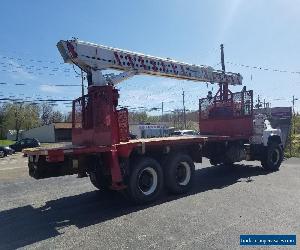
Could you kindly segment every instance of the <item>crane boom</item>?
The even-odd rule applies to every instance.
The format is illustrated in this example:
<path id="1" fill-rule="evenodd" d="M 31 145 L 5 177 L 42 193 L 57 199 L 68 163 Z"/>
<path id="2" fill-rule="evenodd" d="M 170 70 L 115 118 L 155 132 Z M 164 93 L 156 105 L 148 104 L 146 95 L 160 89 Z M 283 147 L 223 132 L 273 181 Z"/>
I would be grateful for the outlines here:
<path id="1" fill-rule="evenodd" d="M 158 57 L 151 56 L 125 50 L 108 47 L 91 43 L 80 41 L 76 39 L 66 41 L 62 40 L 58 42 L 57 46 L 64 60 L 64 62 L 74 64 L 76 65 L 86 72 L 92 74 L 93 84 L 105 85 L 106 84 L 116 84 L 136 74 L 142 74 L 159 76 L 187 80 L 205 82 L 238 85 L 242 85 L 242 76 L 239 74 L 226 72 L 215 70 L 211 67 L 207 66 L 190 64 L 176 61 L 168 58 L 167 59 Z M 106 77 L 102 75 L 101 71 L 108 69 L 122 70 L 123 73 L 114 77 Z"/>

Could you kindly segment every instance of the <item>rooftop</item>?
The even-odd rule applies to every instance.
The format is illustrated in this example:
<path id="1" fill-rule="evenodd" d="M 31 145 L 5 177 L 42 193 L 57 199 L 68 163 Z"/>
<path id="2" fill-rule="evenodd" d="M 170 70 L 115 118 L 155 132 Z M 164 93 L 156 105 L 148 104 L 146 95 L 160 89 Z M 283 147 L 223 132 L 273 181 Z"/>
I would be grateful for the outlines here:
<path id="1" fill-rule="evenodd" d="M 72 123 L 66 122 L 60 122 L 58 123 L 53 123 L 55 129 L 71 129 L 72 127 Z"/>

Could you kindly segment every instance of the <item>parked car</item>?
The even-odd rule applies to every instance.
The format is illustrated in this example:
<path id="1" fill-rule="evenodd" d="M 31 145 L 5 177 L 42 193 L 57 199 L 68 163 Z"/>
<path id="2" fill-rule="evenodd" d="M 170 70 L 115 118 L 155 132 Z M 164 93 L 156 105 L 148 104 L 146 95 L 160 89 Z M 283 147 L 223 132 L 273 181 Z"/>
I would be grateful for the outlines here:
<path id="1" fill-rule="evenodd" d="M 11 148 L 8 146 L 0 146 L 0 151 L 3 151 L 5 155 L 6 156 L 14 153 L 15 151 Z"/>
<path id="2" fill-rule="evenodd" d="M 10 145 L 10 149 L 11 147 L 14 151 L 18 152 L 22 152 L 21 151 L 26 148 L 38 147 L 40 146 L 40 142 L 37 139 L 33 138 L 24 138 L 26 139 L 22 139 L 18 141 L 14 144 Z"/>
<path id="3" fill-rule="evenodd" d="M 132 139 L 137 139 L 137 135 L 133 134 L 130 130 L 129 134 L 129 138 Z"/>
<path id="4" fill-rule="evenodd" d="M 0 158 L 6 157 L 5 156 L 5 152 L 1 150 L 0 151 Z"/>
<path id="5" fill-rule="evenodd" d="M 193 135 L 191 136 L 195 135 L 199 135 L 198 134 L 196 131 L 192 130 L 179 130 L 175 131 L 170 135 L 174 136 L 178 136 Z"/>

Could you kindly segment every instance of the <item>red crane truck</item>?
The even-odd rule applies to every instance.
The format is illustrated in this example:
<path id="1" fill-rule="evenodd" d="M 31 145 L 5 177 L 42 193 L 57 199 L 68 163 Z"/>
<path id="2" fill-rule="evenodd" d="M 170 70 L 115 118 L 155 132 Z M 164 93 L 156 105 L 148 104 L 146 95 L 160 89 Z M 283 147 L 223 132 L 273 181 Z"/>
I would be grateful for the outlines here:
<path id="1" fill-rule="evenodd" d="M 195 168 L 194 162 L 201 163 L 203 157 L 207 157 L 213 165 L 227 165 L 244 160 L 260 160 L 264 169 L 272 171 L 279 170 L 283 157 L 283 151 L 281 139 L 281 130 L 273 129 L 264 116 L 253 116 L 253 92 L 244 90 L 235 94 L 229 90 L 228 85 L 242 85 L 242 76 L 238 74 L 215 70 L 211 67 L 194 65 L 171 60 L 85 42 L 75 40 L 59 41 L 57 46 L 65 62 L 74 64 L 87 73 L 88 85 L 88 94 L 73 101 L 72 116 L 72 145 L 54 148 L 39 148 L 23 150 L 28 156 L 29 175 L 37 179 L 81 173 L 89 176 L 90 180 L 95 187 L 101 190 L 125 190 L 135 203 L 145 203 L 155 201 L 164 187 L 171 193 L 179 194 L 186 192 L 192 187 Z M 215 96 L 209 95 L 205 98 L 199 100 L 199 129 L 201 134 L 197 136 L 190 136 L 155 138 L 129 139 L 128 110 L 124 108 L 118 109 L 118 102 L 119 94 L 115 85 L 137 74 L 143 74 L 195 81 L 215 83 L 219 84 L 219 90 Z M 123 71 L 119 74 L 102 74 L 106 69 Z"/>

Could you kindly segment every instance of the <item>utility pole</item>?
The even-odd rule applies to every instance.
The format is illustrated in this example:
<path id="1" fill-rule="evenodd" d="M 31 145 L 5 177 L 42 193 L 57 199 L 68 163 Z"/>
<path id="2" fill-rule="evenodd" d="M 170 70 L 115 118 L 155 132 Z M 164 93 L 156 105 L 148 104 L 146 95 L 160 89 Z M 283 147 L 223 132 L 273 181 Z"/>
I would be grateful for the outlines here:
<path id="1" fill-rule="evenodd" d="M 224 45 L 222 44 L 220 45 L 221 51 L 221 59 L 222 71 L 225 72 L 225 68 L 224 55 Z"/>
<path id="2" fill-rule="evenodd" d="M 81 85 L 82 99 L 84 95 L 84 81 L 83 72 L 81 69 L 81 80 L 82 80 Z"/>
<path id="3" fill-rule="evenodd" d="M 186 117 L 185 102 L 185 94 L 184 89 L 182 94 L 183 98 L 183 117 L 184 127 L 186 130 Z"/>
<path id="4" fill-rule="evenodd" d="M 162 115 L 161 113 L 162 116 L 161 121 L 163 121 L 164 107 L 164 103 L 163 101 L 161 107 Z"/>
<path id="5" fill-rule="evenodd" d="M 262 104 L 260 100 L 260 96 L 258 94 L 257 100 L 257 104 L 255 105 L 257 109 L 260 109 L 262 106 Z"/>
<path id="6" fill-rule="evenodd" d="M 295 101 L 299 99 L 294 97 L 296 96 L 293 95 L 292 101 L 292 105 L 293 119 L 293 127 L 294 127 L 293 131 L 294 135 L 296 131 L 295 124 L 296 126 L 296 122 L 295 107 Z"/>
<path id="7" fill-rule="evenodd" d="M 220 83 L 219 85 L 220 87 L 221 99 L 227 101 L 228 99 L 228 83 Z M 220 45 L 221 53 L 221 64 L 223 73 L 225 73 L 225 68 L 224 51 L 224 45 L 222 44 Z"/>
<path id="8" fill-rule="evenodd" d="M 81 96 L 82 94 L 81 107 L 82 117 L 85 117 L 85 107 L 86 103 L 85 105 L 84 92 L 84 81 L 83 72 L 81 68 Z M 74 109 L 74 106 L 73 107 Z"/>
<path id="9" fill-rule="evenodd" d="M 295 103 L 295 97 L 293 94 L 292 101 L 292 111 L 294 115 L 295 113 L 294 107 Z"/>

